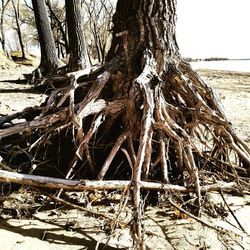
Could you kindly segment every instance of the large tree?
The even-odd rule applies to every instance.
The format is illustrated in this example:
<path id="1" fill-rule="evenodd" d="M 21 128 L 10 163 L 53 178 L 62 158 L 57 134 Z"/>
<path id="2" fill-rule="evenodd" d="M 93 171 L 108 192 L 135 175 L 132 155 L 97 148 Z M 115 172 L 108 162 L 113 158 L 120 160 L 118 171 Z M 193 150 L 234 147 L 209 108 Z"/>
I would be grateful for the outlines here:
<path id="1" fill-rule="evenodd" d="M 46 75 L 55 72 L 58 67 L 58 58 L 56 52 L 55 42 L 54 41 L 53 36 L 49 22 L 48 14 L 46 8 L 45 0 L 32 0 L 33 7 L 38 34 L 40 46 L 41 54 L 41 60 L 40 64 L 39 69 L 42 75 Z"/>
<path id="2" fill-rule="evenodd" d="M 199 76 L 180 56 L 175 34 L 176 16 L 176 0 L 119 0 L 114 18 L 113 39 L 106 63 L 102 67 L 87 75 L 71 74 L 65 77 L 66 86 L 52 92 L 46 103 L 40 108 L 29 110 L 18 115 L 23 118 L 32 113 L 36 119 L 0 131 L 0 138 L 8 138 L 22 131 L 22 146 L 26 145 L 27 149 L 25 153 L 4 157 L 7 162 L 17 160 L 20 154 L 27 158 L 27 151 L 30 155 L 29 158 L 40 162 L 46 160 L 44 166 L 50 162 L 62 170 L 67 166 L 65 174 L 66 178 L 94 178 L 100 182 L 75 182 L 62 180 L 63 185 L 58 185 L 58 181 L 50 180 L 44 184 L 44 179 L 33 178 L 25 180 L 23 176 L 19 180 L 9 177 L 12 181 L 40 186 L 63 187 L 71 190 L 96 189 L 124 189 L 133 191 L 134 213 L 131 229 L 136 241 L 142 248 L 143 239 L 141 221 L 143 202 L 141 198 L 141 189 L 165 190 L 169 197 L 182 193 L 190 193 L 189 199 L 196 195 L 193 203 L 198 213 L 202 207 L 203 195 L 206 191 L 244 187 L 249 191 L 249 185 L 244 178 L 250 175 L 250 151 L 246 144 L 238 138 L 213 95 L 212 89 L 205 84 Z M 6 117 L 2 124 L 14 118 Z M 114 179 L 119 181 L 103 181 L 106 179 Z M 179 203 L 182 198 L 177 195 Z M 27 145 L 24 139 L 28 140 Z"/>
<path id="3" fill-rule="evenodd" d="M 66 12 L 67 25 L 68 29 L 69 45 L 69 57 L 68 70 L 71 71 L 76 71 L 90 66 L 90 63 L 87 51 L 84 34 L 83 27 L 82 15 L 81 6 L 81 0 L 65 0 Z"/>

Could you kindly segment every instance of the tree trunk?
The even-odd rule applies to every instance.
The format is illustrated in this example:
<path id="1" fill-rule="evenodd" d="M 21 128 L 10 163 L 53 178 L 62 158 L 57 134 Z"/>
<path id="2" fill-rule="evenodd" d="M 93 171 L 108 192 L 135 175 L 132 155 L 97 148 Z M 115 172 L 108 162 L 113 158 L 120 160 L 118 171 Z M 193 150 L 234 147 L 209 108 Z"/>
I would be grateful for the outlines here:
<path id="1" fill-rule="evenodd" d="M 49 22 L 48 14 L 46 9 L 45 0 L 32 0 L 35 18 L 38 34 L 40 46 L 41 54 L 41 60 L 39 68 L 41 72 L 42 75 L 46 75 L 55 72 L 58 67 L 58 58 L 56 52 L 55 42 L 54 41 L 52 32 L 50 27 Z"/>
<path id="2" fill-rule="evenodd" d="M 64 23 L 60 21 L 53 9 L 51 3 L 51 1 L 49 0 L 46 2 L 51 14 L 51 18 L 54 19 L 57 24 L 57 26 L 59 30 L 61 33 L 61 34 L 64 44 L 63 44 L 65 48 L 66 52 L 67 55 L 69 52 L 69 48 L 68 41 L 67 37 L 66 32 L 63 26 Z M 59 48 L 62 44 L 59 46 L 58 44 Z"/>
<path id="3" fill-rule="evenodd" d="M 21 29 L 20 24 L 20 14 L 19 10 L 20 6 L 19 0 L 17 3 L 17 7 L 15 4 L 13 0 L 12 1 L 12 3 L 14 11 L 16 23 L 16 29 L 18 37 L 21 50 L 22 55 L 22 59 L 25 59 L 26 57 L 24 46 L 23 42 Z"/>
<path id="4" fill-rule="evenodd" d="M 69 43 L 69 50 L 70 54 L 69 58 L 68 69 L 70 71 L 75 71 L 89 67 L 90 65 L 89 57 L 88 56 L 86 44 L 84 35 L 82 18 L 81 9 L 81 1 L 79 0 L 67 0 L 65 1 L 66 7 L 66 15 L 68 31 Z"/>
<path id="5" fill-rule="evenodd" d="M 6 1 L 6 2 L 3 0 L 1 2 L 2 7 L 1 12 L 0 27 L 0 33 L 1 35 L 0 40 L 2 47 L 3 51 L 6 53 L 7 53 L 5 41 L 5 36 L 4 23 L 4 19 L 5 11 L 7 7 L 9 2 L 11 1 L 9 0 Z"/>
<path id="6" fill-rule="evenodd" d="M 124 55 L 128 64 L 133 66 L 132 70 L 139 73 L 141 72 L 141 60 L 143 56 L 143 52 L 148 49 L 152 52 L 157 64 L 157 70 L 160 74 L 167 70 L 168 61 L 179 57 L 178 47 L 176 41 L 175 29 L 176 23 L 176 0 L 170 0 L 167 1 L 163 0 L 158 1 L 154 0 L 136 0 L 138 1 L 129 0 L 127 1 L 118 1 L 116 12 L 113 18 L 114 27 L 113 30 L 113 41 L 107 58 L 110 59 L 117 55 L 125 54 Z"/>

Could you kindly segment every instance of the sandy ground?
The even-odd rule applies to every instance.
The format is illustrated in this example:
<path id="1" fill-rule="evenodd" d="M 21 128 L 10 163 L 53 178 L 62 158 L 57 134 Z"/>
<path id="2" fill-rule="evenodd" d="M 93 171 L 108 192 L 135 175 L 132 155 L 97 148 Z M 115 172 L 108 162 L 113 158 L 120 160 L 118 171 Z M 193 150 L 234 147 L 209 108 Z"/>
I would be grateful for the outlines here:
<path id="1" fill-rule="evenodd" d="M 6 201 L 0 192 L 0 202 L 2 208 L 15 210 L 19 219 L 8 216 L 0 216 L 0 249 L 31 249 L 75 249 L 131 249 L 132 241 L 128 228 L 117 230 L 114 235 L 109 235 L 109 225 L 103 219 L 90 217 L 87 213 L 61 206 L 46 211 L 40 203 L 36 203 L 31 193 L 24 191 L 17 193 L 12 193 Z M 236 197 L 231 195 L 226 197 L 228 203 L 243 227 L 247 233 L 243 233 L 230 213 L 227 217 L 212 219 L 203 214 L 202 219 L 226 229 L 223 233 L 219 233 L 214 230 L 202 225 L 194 220 L 178 214 L 175 210 L 170 208 L 163 203 L 161 208 L 148 207 L 144 216 L 145 220 L 146 242 L 148 249 L 250 249 L 250 197 Z M 219 71 L 199 71 L 204 80 L 215 89 L 223 104 L 226 114 L 240 136 L 250 145 L 250 74 Z M 24 107 L 36 105 L 43 100 L 44 95 L 31 93 L 30 86 L 8 82 L 7 80 L 20 78 L 23 72 L 30 72 L 32 68 L 18 67 L 14 69 L 0 69 L 0 112 L 3 114 L 21 111 Z M 94 210 L 112 215 L 117 213 L 120 204 L 111 201 L 104 205 L 92 206 Z M 210 194 L 211 198 L 220 206 L 225 207 L 224 202 L 218 194 Z M 25 216 L 25 211 L 32 205 L 37 212 L 31 218 Z M 126 214 L 131 214 L 130 208 L 126 207 Z"/>
<path id="2" fill-rule="evenodd" d="M 221 103 L 229 120 L 237 132 L 238 135 L 250 145 L 250 73 L 220 71 L 205 70 L 201 71 L 198 71 L 207 84 L 208 84 L 214 88 L 215 92 L 221 101 Z"/>

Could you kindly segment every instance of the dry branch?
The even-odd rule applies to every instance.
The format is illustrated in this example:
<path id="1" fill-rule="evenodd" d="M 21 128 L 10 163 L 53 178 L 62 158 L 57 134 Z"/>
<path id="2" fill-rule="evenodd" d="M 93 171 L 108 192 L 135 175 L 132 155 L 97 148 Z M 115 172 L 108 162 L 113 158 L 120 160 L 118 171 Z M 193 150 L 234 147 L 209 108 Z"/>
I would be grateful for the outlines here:
<path id="1" fill-rule="evenodd" d="M 0 170 L 0 182 L 6 183 L 13 183 L 51 189 L 62 189 L 72 191 L 97 190 L 121 190 L 130 188 L 134 188 L 131 185 L 131 181 L 123 181 L 119 180 L 109 181 L 101 181 L 79 180 L 69 180 L 49 177 L 32 175 L 16 173 L 3 170 Z M 176 193 L 189 193 L 195 191 L 195 187 L 187 187 L 176 185 L 160 183 L 142 181 L 138 181 L 138 185 L 139 185 L 141 189 L 150 190 L 156 190 L 169 192 Z M 225 191 L 230 191 L 236 189 L 238 186 L 238 184 L 234 182 L 224 183 L 226 182 L 216 182 L 218 183 L 205 186 L 201 186 L 201 192 L 203 193 L 222 190 Z"/>

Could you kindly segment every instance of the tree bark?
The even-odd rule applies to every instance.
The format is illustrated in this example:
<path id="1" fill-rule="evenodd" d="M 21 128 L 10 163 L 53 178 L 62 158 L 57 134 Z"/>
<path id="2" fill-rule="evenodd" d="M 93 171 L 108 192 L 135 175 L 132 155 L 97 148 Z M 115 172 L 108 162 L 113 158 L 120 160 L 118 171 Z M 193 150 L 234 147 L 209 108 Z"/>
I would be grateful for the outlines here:
<path id="1" fill-rule="evenodd" d="M 38 34 L 40 44 L 41 56 L 41 60 L 39 68 L 40 70 L 42 75 L 46 75 L 55 72 L 58 67 L 58 59 L 56 51 L 55 43 L 54 41 L 52 32 L 50 27 L 49 22 L 48 14 L 46 8 L 45 0 L 32 0 L 35 18 Z"/>
<path id="2" fill-rule="evenodd" d="M 48 7 L 51 14 L 51 18 L 54 19 L 57 24 L 57 26 L 59 30 L 61 33 L 62 38 L 64 43 L 63 44 L 65 48 L 67 54 L 68 52 L 69 54 L 69 48 L 67 36 L 65 29 L 63 26 L 65 26 L 63 22 L 62 23 L 56 14 L 52 7 L 51 2 L 50 0 L 49 0 L 46 2 Z M 59 51 L 61 44 L 62 46 L 61 42 L 59 47 L 59 43 L 58 46 L 59 48 L 58 49 Z"/>
<path id="3" fill-rule="evenodd" d="M 71 71 L 76 71 L 90 66 L 90 63 L 87 51 L 87 49 L 84 35 L 82 18 L 81 9 L 81 1 L 79 0 L 65 0 L 66 8 L 66 15 L 68 31 L 69 43 L 69 57 L 68 70 Z"/>
<path id="4" fill-rule="evenodd" d="M 151 50 L 158 66 L 157 70 L 159 74 L 167 70 L 167 65 L 169 60 L 174 60 L 175 57 L 179 58 L 178 46 L 176 40 L 175 28 L 176 24 L 176 0 L 137 0 L 135 1 L 131 0 L 125 1 L 119 0 L 117 4 L 116 12 L 113 18 L 114 27 L 113 30 L 113 39 L 111 48 L 108 54 L 108 60 L 119 54 L 124 54 L 129 65 L 132 65 L 134 71 L 141 72 L 141 60 L 143 56 L 143 52 L 147 49 Z"/>

